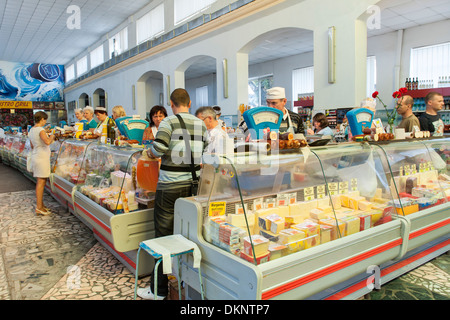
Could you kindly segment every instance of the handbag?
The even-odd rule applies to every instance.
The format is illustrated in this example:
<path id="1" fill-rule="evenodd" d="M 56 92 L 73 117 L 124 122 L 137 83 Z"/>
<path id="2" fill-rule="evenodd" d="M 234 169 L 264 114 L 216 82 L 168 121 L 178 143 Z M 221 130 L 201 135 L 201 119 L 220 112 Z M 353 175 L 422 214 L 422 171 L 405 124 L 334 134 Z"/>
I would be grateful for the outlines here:
<path id="1" fill-rule="evenodd" d="M 179 120 L 181 127 L 183 131 L 184 139 L 186 147 L 186 151 L 190 151 L 190 159 L 191 157 L 190 165 L 192 177 L 191 190 L 191 195 L 195 197 L 198 193 L 199 180 L 196 174 L 193 156 L 192 151 L 190 147 L 190 139 L 188 134 L 187 136 L 187 131 L 186 126 L 182 118 L 178 113 L 177 115 L 176 115 Z"/>
<path id="2" fill-rule="evenodd" d="M 32 165 L 31 152 L 27 157 L 27 171 L 31 173 L 33 171 L 32 169 Z"/>

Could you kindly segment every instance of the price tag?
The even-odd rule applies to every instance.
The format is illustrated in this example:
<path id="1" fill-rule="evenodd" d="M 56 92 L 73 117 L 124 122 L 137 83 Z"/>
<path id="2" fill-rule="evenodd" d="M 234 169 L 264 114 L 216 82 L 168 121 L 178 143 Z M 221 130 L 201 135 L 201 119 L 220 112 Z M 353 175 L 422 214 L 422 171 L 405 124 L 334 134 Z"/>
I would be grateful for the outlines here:
<path id="1" fill-rule="evenodd" d="M 349 185 L 348 181 L 342 181 L 344 182 L 339 182 L 339 194 L 344 194 L 348 193 Z"/>
<path id="2" fill-rule="evenodd" d="M 328 186 L 329 191 L 330 195 L 338 195 L 339 193 L 339 184 L 334 182 L 333 183 L 329 183 Z"/>
<path id="3" fill-rule="evenodd" d="M 209 206 L 209 216 L 212 217 L 221 216 L 225 215 L 226 211 L 226 202 L 211 202 Z"/>
<path id="4" fill-rule="evenodd" d="M 357 178 L 353 178 L 355 179 L 351 179 L 351 190 L 354 191 L 358 191 L 358 182 Z"/>
<path id="5" fill-rule="evenodd" d="M 326 192 L 326 186 L 324 185 L 320 185 L 316 187 L 316 189 L 317 199 L 321 199 L 325 198 Z"/>
<path id="6" fill-rule="evenodd" d="M 308 187 L 310 188 L 305 188 L 304 191 L 304 197 L 305 201 L 310 201 L 315 199 L 314 194 L 314 187 Z"/>
<path id="7" fill-rule="evenodd" d="M 277 194 L 277 206 L 286 206 L 290 203 L 288 203 L 289 199 L 287 195 L 288 194 Z"/>
<path id="8" fill-rule="evenodd" d="M 254 211 L 258 210 L 263 209 L 263 202 L 264 202 L 263 198 L 258 198 L 260 199 L 255 199 L 253 203 L 253 211 Z"/>

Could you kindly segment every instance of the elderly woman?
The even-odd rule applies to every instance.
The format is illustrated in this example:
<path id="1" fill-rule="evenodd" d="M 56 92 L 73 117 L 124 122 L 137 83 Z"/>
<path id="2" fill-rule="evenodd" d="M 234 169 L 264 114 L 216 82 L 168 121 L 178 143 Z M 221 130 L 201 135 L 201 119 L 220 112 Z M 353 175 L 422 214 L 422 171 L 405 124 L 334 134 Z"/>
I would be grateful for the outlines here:
<path id="1" fill-rule="evenodd" d="M 82 109 L 78 108 L 74 110 L 76 119 L 77 119 L 76 122 L 80 122 L 85 123 L 87 122 L 84 116 L 83 111 Z"/>
<path id="2" fill-rule="evenodd" d="M 48 116 L 45 112 L 39 111 L 34 116 L 35 125 L 31 129 L 29 133 L 29 138 L 31 143 L 32 151 L 31 156 L 33 176 L 37 179 L 36 188 L 36 198 L 37 202 L 36 207 L 36 215 L 48 215 L 51 213 L 49 209 L 44 206 L 43 199 L 44 190 L 47 180 L 50 175 L 50 161 L 51 151 L 49 145 L 55 141 L 55 135 L 48 135 L 44 127 L 46 124 Z"/>
<path id="3" fill-rule="evenodd" d="M 96 128 L 98 124 L 96 120 L 94 118 L 94 109 L 90 106 L 86 106 L 83 110 L 83 114 L 87 122 L 84 124 L 83 129 L 85 131 L 92 131 Z"/>

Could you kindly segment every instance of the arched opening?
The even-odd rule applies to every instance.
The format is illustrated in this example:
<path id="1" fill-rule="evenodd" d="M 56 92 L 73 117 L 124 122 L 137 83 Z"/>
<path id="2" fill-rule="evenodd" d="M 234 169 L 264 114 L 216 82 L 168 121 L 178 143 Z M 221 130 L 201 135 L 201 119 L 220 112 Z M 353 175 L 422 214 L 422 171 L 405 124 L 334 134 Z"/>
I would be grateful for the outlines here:
<path id="1" fill-rule="evenodd" d="M 78 108 L 82 109 L 89 105 L 90 105 L 90 99 L 87 93 L 82 93 L 79 98 L 78 103 Z"/>
<path id="2" fill-rule="evenodd" d="M 217 104 L 217 74 L 216 59 L 209 56 L 195 56 L 182 63 L 177 70 L 179 72 L 184 72 L 184 76 L 185 88 L 189 94 L 192 102 L 191 113 L 194 114 L 197 109 L 203 106 L 211 106 Z"/>
<path id="3" fill-rule="evenodd" d="M 93 106 L 94 108 L 98 106 L 105 107 L 107 108 L 106 99 L 106 93 L 104 89 L 100 88 L 98 88 L 93 94 Z"/>
<path id="4" fill-rule="evenodd" d="M 137 82 L 136 93 L 136 100 L 138 113 L 146 116 L 144 117 L 149 117 L 149 113 L 152 107 L 156 105 L 160 105 L 168 108 L 164 104 L 164 94 L 163 73 L 156 71 L 148 71 L 141 76 Z"/>

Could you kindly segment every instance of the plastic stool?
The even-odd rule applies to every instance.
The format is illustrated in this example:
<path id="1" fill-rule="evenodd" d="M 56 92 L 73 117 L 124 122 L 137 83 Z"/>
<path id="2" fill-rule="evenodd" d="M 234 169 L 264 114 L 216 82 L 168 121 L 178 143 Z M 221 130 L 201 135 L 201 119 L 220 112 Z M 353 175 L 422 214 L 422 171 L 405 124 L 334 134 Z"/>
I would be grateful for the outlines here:
<path id="1" fill-rule="evenodd" d="M 178 284 L 179 300 L 181 300 L 181 287 L 180 256 L 184 254 L 193 253 L 194 257 L 194 268 L 196 264 L 197 266 L 199 277 L 202 300 L 204 300 L 204 296 L 200 265 L 201 257 L 200 251 L 195 243 L 187 239 L 181 235 L 172 235 L 168 236 L 157 238 L 140 242 L 137 255 L 135 281 L 134 300 L 137 296 L 138 276 L 139 256 L 142 249 L 156 259 L 157 259 L 154 269 L 154 291 L 153 291 L 155 298 L 157 295 L 157 272 L 159 264 L 163 261 L 163 266 L 164 274 L 170 273 L 172 269 L 171 260 L 172 257 L 177 257 L 178 269 Z M 170 266 L 166 264 L 170 262 Z"/>

